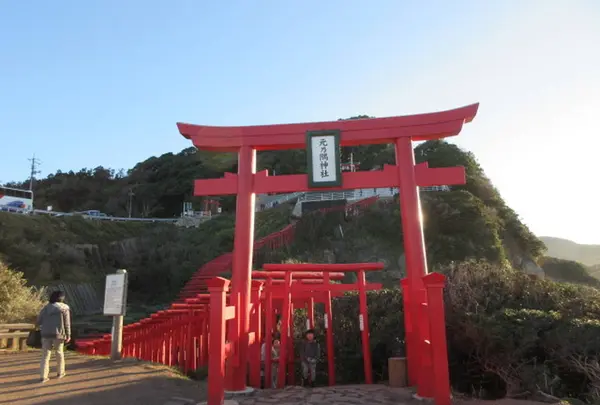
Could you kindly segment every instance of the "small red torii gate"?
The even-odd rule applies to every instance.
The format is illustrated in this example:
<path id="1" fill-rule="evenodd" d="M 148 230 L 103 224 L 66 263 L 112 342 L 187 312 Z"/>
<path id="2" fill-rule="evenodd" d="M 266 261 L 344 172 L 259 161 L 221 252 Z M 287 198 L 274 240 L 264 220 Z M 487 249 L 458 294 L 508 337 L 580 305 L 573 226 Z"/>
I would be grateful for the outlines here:
<path id="1" fill-rule="evenodd" d="M 345 274 L 341 272 L 329 273 L 317 272 L 310 272 L 294 273 L 291 282 L 291 288 L 286 284 L 286 272 L 280 271 L 253 271 L 253 281 L 263 282 L 262 298 L 264 309 L 264 325 L 265 334 L 264 341 L 266 345 L 265 357 L 265 364 L 272 364 L 271 353 L 272 343 L 271 338 L 276 326 L 274 321 L 276 311 L 280 316 L 283 311 L 284 303 L 288 296 L 291 301 L 289 308 L 290 315 L 300 302 L 305 308 L 308 304 L 307 322 L 307 329 L 314 328 L 314 303 L 319 302 L 325 303 L 326 313 L 331 311 L 331 298 L 344 295 L 344 291 L 326 291 L 320 287 L 318 292 L 313 291 L 317 286 L 330 285 L 330 282 L 343 280 Z M 330 329 L 327 333 L 327 348 L 330 385 L 334 385 L 335 379 L 333 348 L 333 336 Z M 290 378 L 290 384 L 293 384 L 294 369 L 293 357 L 294 353 L 292 339 L 287 343 L 288 347 L 284 353 L 290 360 L 288 371 Z M 258 370 L 251 365 L 250 376 L 250 381 L 256 381 L 259 377 Z M 266 382 L 271 381 L 271 367 L 266 367 L 264 377 Z M 257 349 L 254 355 L 256 360 L 260 357 Z M 290 316 L 287 322 L 294 324 Z"/>
<path id="2" fill-rule="evenodd" d="M 310 327 L 314 327 L 314 301 L 316 293 L 322 293 L 321 298 L 325 305 L 325 323 L 328 360 L 328 376 L 330 385 L 334 385 L 335 381 L 333 333 L 333 317 L 331 305 L 332 297 L 342 295 L 346 292 L 357 291 L 359 298 L 359 327 L 361 335 L 364 363 L 365 381 L 369 384 L 373 383 L 371 355 L 369 340 L 368 314 L 366 296 L 366 292 L 370 290 L 377 290 L 382 288 L 381 283 L 366 283 L 365 271 L 375 271 L 384 269 L 383 263 L 355 263 L 351 264 L 265 264 L 264 267 L 267 280 L 267 289 L 266 305 L 268 308 L 271 297 L 272 278 L 283 275 L 284 279 L 280 289 L 282 304 L 281 312 L 282 316 L 281 347 L 278 382 L 278 387 L 282 389 L 285 376 L 286 351 L 290 350 L 291 344 L 289 331 L 291 327 L 292 303 L 293 299 L 303 292 L 311 293 L 308 318 L 310 323 Z M 357 272 L 357 282 L 353 284 L 333 284 L 329 282 L 346 272 Z M 295 279 L 308 281 L 317 277 L 307 275 L 320 271 L 322 275 L 319 283 L 292 284 Z M 272 322 L 268 317 L 273 315 L 267 311 L 267 332 Z M 270 343 L 267 343 L 267 365 L 270 359 Z"/>
<path id="3" fill-rule="evenodd" d="M 333 186 L 322 190 L 399 187 L 407 276 L 406 294 L 414 298 L 407 302 L 405 323 L 410 382 L 418 382 L 417 374 L 421 363 L 420 343 L 429 334 L 417 320 L 420 312 L 420 296 L 424 288 L 422 277 L 428 273 L 425 250 L 418 187 L 442 185 L 466 184 L 464 167 L 429 168 L 427 163 L 416 165 L 411 141 L 426 141 L 458 135 L 464 124 L 475 118 L 479 104 L 473 104 L 461 108 L 433 113 L 383 118 L 277 125 L 219 127 L 177 123 L 180 133 L 200 149 L 221 152 L 238 152 L 238 174 L 226 173 L 224 178 L 195 180 L 195 196 L 224 195 L 237 194 L 235 235 L 232 271 L 232 295 L 240 297 L 238 311 L 240 318 L 228 332 L 230 342 L 235 342 L 238 361 L 228 368 L 229 391 L 242 391 L 246 389 L 250 316 L 251 277 L 254 235 L 255 193 L 282 193 L 312 190 L 314 186 L 306 174 L 294 175 L 269 176 L 267 170 L 256 173 L 256 151 L 298 149 L 307 147 L 307 132 L 316 131 L 331 133 L 336 131 L 340 146 L 390 143 L 395 145 L 396 165 L 386 165 L 382 171 L 340 173 L 340 181 Z"/>

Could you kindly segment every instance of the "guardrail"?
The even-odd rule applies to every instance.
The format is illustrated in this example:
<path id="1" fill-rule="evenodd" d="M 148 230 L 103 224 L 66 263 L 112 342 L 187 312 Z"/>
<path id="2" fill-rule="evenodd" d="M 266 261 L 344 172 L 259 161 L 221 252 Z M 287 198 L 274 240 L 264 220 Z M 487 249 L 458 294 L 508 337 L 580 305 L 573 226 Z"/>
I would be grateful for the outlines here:
<path id="1" fill-rule="evenodd" d="M 27 350 L 27 339 L 31 331 L 35 330 L 35 325 L 31 324 L 0 324 L 0 349 L 19 350 L 23 351 Z"/>
<path id="2" fill-rule="evenodd" d="M 396 187 L 388 187 L 384 188 L 368 188 L 343 191 L 323 192 L 307 192 L 297 198 L 299 202 L 308 201 L 344 200 L 351 201 L 362 200 L 362 199 L 374 197 L 393 197 L 399 193 L 399 189 Z M 450 190 L 449 186 L 433 186 L 431 187 L 424 187 L 419 190 L 425 192 L 438 191 L 448 191 Z"/>
<path id="3" fill-rule="evenodd" d="M 261 202 L 258 204 L 256 204 L 256 211 L 263 211 L 274 207 L 278 205 L 299 197 L 306 193 L 304 192 L 296 192 L 292 193 L 274 196 L 266 202 Z"/>
<path id="4" fill-rule="evenodd" d="M 56 217 L 77 216 L 85 219 L 111 221 L 123 221 L 146 222 L 162 222 L 173 223 L 177 222 L 180 218 L 135 218 L 123 217 L 101 216 L 95 216 L 76 213 L 69 213 L 53 211 L 39 210 L 40 209 L 29 210 L 16 208 L 1 209 L 0 212 L 6 212 L 15 214 L 30 215 L 47 215 Z"/>

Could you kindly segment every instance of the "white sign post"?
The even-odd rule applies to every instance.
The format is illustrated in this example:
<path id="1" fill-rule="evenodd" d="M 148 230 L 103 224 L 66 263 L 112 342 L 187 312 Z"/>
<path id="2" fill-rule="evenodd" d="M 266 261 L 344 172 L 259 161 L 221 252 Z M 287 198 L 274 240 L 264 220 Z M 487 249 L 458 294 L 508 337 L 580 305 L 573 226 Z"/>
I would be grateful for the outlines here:
<path id="1" fill-rule="evenodd" d="M 111 360 L 121 360 L 122 354 L 123 318 L 126 312 L 127 294 L 127 271 L 122 269 L 115 274 L 106 275 L 105 295 L 104 300 L 104 315 L 113 316 L 112 336 L 111 347 Z"/>
<path id="2" fill-rule="evenodd" d="M 340 187 L 342 182 L 340 156 L 340 142 L 339 144 L 340 135 L 339 131 L 319 131 L 315 132 L 308 132 L 306 142 L 308 162 L 308 180 L 310 188 L 329 187 Z"/>

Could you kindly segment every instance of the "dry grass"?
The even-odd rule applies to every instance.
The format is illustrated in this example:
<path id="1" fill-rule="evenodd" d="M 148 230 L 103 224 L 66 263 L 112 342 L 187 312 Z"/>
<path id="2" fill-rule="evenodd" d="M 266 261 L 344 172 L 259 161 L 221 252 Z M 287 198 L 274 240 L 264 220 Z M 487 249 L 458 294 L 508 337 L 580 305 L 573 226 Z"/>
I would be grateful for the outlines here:
<path id="1" fill-rule="evenodd" d="M 0 261 L 0 323 L 34 322 L 39 312 L 44 304 L 44 290 L 40 290 L 32 287 L 27 286 L 27 280 L 23 278 L 23 273 L 13 271 L 8 268 L 4 263 Z"/>

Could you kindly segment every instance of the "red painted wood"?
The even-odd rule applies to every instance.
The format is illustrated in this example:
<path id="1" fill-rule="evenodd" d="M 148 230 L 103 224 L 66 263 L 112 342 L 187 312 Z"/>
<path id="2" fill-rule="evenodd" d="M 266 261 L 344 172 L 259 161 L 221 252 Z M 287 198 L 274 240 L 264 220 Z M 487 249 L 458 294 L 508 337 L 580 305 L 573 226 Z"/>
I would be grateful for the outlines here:
<path id="1" fill-rule="evenodd" d="M 287 273 L 285 280 L 285 290 L 282 309 L 281 336 L 280 354 L 277 384 L 277 388 L 283 388 L 286 380 L 286 371 L 289 346 L 288 342 L 290 341 L 290 323 L 291 304 L 291 295 L 292 273 Z"/>
<path id="2" fill-rule="evenodd" d="M 272 340 L 274 329 L 274 324 L 273 319 L 275 314 L 271 289 L 272 283 L 272 279 L 267 279 L 265 286 L 265 341 L 266 345 L 265 362 L 265 368 L 264 372 L 265 380 L 265 386 L 270 386 L 269 384 L 272 380 L 272 367 L 267 366 L 272 364 Z"/>
<path id="3" fill-rule="evenodd" d="M 261 384 L 260 367 L 261 360 L 262 326 L 262 308 L 261 295 L 263 288 L 263 283 L 252 279 L 251 286 L 253 307 L 251 317 L 251 329 L 252 339 L 249 339 L 250 348 L 249 353 L 250 385 L 256 388 L 260 388 Z"/>
<path id="4" fill-rule="evenodd" d="M 322 272 L 355 272 L 359 270 L 370 271 L 382 270 L 386 266 L 382 263 L 363 263 L 341 264 L 324 264 L 302 263 L 298 264 L 294 263 L 283 263 L 281 264 L 267 264 L 263 265 L 263 269 L 270 271 L 293 272 L 313 272 L 317 271 Z"/>
<path id="5" fill-rule="evenodd" d="M 225 381 L 225 361 L 226 357 L 225 348 L 225 320 L 223 312 L 226 305 L 226 296 L 225 292 L 229 287 L 229 280 L 218 278 L 210 280 L 207 284 L 211 295 L 210 335 L 209 333 L 210 345 L 209 368 L 207 400 L 207 405 L 222 405 L 224 401 Z"/>
<path id="6" fill-rule="evenodd" d="M 471 121 L 476 115 L 478 108 L 478 103 L 457 109 L 431 113 L 382 118 L 290 124 L 226 127 L 206 126 L 181 123 L 177 124 L 180 133 L 185 137 L 192 140 L 195 146 L 203 150 L 226 151 L 235 151 L 242 146 L 251 146 L 257 150 L 305 148 L 306 131 L 335 130 L 341 130 L 340 146 L 348 146 L 375 143 L 393 143 L 393 138 L 404 137 L 417 141 L 442 138 L 457 135 L 462 128 L 463 123 Z"/>
<path id="7" fill-rule="evenodd" d="M 399 168 L 395 165 L 384 165 L 383 170 L 357 172 L 342 172 L 342 187 L 320 188 L 319 191 L 351 190 L 365 188 L 375 188 L 396 187 L 399 183 Z M 311 190 L 308 183 L 308 174 L 269 176 L 267 170 L 257 173 L 254 177 L 254 192 L 259 194 L 295 192 Z M 460 185 L 466 183 L 465 171 L 464 167 L 429 168 L 427 163 L 422 163 L 414 167 L 414 174 L 418 187 L 425 187 L 443 185 Z M 226 173 L 225 178 L 195 180 L 194 189 L 194 196 L 228 195 L 237 193 L 237 175 Z"/>
<path id="8" fill-rule="evenodd" d="M 328 368 L 328 382 L 330 386 L 335 385 L 335 366 L 334 343 L 333 331 L 332 318 L 332 292 L 326 292 L 325 303 L 325 314 L 326 344 L 327 348 Z M 330 281 L 326 273 L 325 282 L 328 283 Z"/>
<path id="9" fill-rule="evenodd" d="M 427 291 L 427 296 L 429 307 L 430 337 L 431 341 L 431 348 L 433 367 L 433 383 L 434 397 L 436 405 L 451 405 L 451 393 L 449 381 L 448 356 L 447 346 L 443 292 L 445 285 L 445 276 L 439 273 L 431 273 L 423 278 L 423 282 Z"/>
<path id="10" fill-rule="evenodd" d="M 332 298 L 342 297 L 346 294 L 343 292 L 334 292 L 322 291 L 322 292 L 304 291 L 294 292 L 293 298 L 297 300 L 314 298 L 316 303 L 324 303 L 328 292 Z M 285 298 L 285 293 L 282 291 L 274 291 L 271 295 L 273 300 L 277 303 Z"/>
<path id="11" fill-rule="evenodd" d="M 412 361 L 407 361 L 408 375 L 408 385 L 412 387 L 417 386 L 418 364 L 418 359 L 414 355 L 417 351 L 416 347 L 418 346 L 418 336 L 414 330 L 414 323 L 411 312 L 406 310 L 407 308 L 411 308 L 411 292 L 408 279 L 405 278 L 401 280 L 401 287 L 403 291 L 404 320 L 405 326 L 405 349 L 407 357 L 410 354 Z"/>
<path id="12" fill-rule="evenodd" d="M 329 291 L 333 293 L 342 293 L 354 291 L 360 291 L 360 286 L 356 284 L 292 284 L 290 290 L 293 295 L 304 292 L 325 292 Z M 382 289 L 382 283 L 370 283 L 365 285 L 365 291 L 371 291 L 378 290 Z M 278 292 L 275 289 L 274 292 Z M 275 288 L 279 286 L 274 286 Z"/>
<path id="13" fill-rule="evenodd" d="M 416 296 L 419 303 L 417 324 L 418 328 L 419 343 L 419 362 L 418 379 L 417 394 L 422 398 L 432 398 L 434 393 L 433 386 L 434 382 L 432 378 L 433 372 L 433 363 L 431 347 L 431 339 L 429 327 L 430 323 L 429 316 L 431 310 L 428 308 L 427 293 L 425 289 L 418 290 Z"/>
<path id="14" fill-rule="evenodd" d="M 254 270 L 252 274 L 253 279 L 264 279 L 268 278 L 284 280 L 286 272 L 282 271 L 262 271 Z M 323 279 L 325 272 L 303 272 L 294 274 L 293 275 L 293 279 L 296 280 L 319 279 Z M 329 278 L 332 280 L 343 280 L 345 276 L 345 272 L 338 272 L 336 273 L 329 273 Z"/>
<path id="15" fill-rule="evenodd" d="M 315 327 L 315 315 L 314 311 L 315 299 L 311 297 L 307 301 L 307 318 L 308 322 L 307 329 L 314 329 Z"/>
<path id="16" fill-rule="evenodd" d="M 248 353 L 248 335 L 250 326 L 249 307 L 250 303 L 252 262 L 253 258 L 255 202 L 255 195 L 253 191 L 253 177 L 256 170 L 256 151 L 249 147 L 245 146 L 239 149 L 238 158 L 238 186 L 236 204 L 236 217 L 232 271 L 232 295 L 238 296 L 240 305 L 236 307 L 238 309 L 237 328 L 232 328 L 228 340 L 235 345 L 236 355 L 241 367 L 230 367 L 227 371 L 228 375 L 226 381 L 227 389 L 231 391 L 242 391 L 246 388 Z"/>
<path id="17" fill-rule="evenodd" d="M 366 292 L 368 289 L 369 284 L 366 283 L 365 273 L 364 269 L 357 272 L 357 286 L 359 293 L 359 312 L 362 319 L 361 337 L 364 365 L 365 382 L 368 384 L 373 384 L 372 369 L 371 352 L 369 334 L 368 312 Z M 381 288 L 380 284 L 379 290 Z"/>
<path id="18" fill-rule="evenodd" d="M 322 279 L 307 279 L 305 280 L 293 280 L 292 282 L 293 286 L 295 284 L 309 285 L 320 284 L 324 283 Z M 274 286 L 281 285 L 285 284 L 285 280 L 277 279 L 271 279 Z M 260 279 L 252 279 L 255 280 L 263 280 L 265 281 L 270 278 L 267 278 L 263 279 L 259 278 Z"/>

